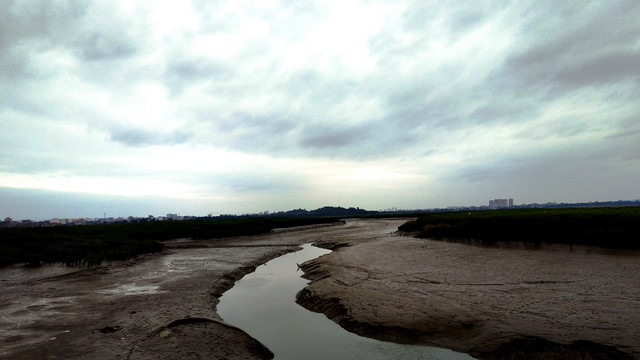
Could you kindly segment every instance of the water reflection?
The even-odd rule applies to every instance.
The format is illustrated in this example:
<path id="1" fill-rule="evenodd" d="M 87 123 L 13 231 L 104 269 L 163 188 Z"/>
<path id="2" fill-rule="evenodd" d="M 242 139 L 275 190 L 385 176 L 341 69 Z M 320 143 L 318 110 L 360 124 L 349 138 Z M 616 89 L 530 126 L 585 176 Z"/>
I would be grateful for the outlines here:
<path id="1" fill-rule="evenodd" d="M 268 347 L 275 355 L 275 359 L 396 359 L 401 358 L 442 360 L 447 359 L 474 359 L 469 355 L 432 347 L 405 345 L 379 341 L 358 336 L 345 330 L 321 314 L 311 312 L 295 303 L 295 294 L 306 285 L 306 280 L 300 277 L 302 273 L 296 269 L 298 264 L 330 252 L 306 244 L 301 251 L 290 253 L 275 259 L 260 267 L 253 273 L 246 276 L 222 296 L 217 309 L 219 314 L 225 321 L 241 328 Z"/>

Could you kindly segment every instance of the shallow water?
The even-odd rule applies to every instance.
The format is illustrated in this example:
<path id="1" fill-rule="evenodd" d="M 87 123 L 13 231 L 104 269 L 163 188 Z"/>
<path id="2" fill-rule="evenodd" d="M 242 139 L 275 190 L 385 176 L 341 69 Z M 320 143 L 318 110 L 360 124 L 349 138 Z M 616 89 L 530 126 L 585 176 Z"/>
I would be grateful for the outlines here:
<path id="1" fill-rule="evenodd" d="M 273 352 L 277 360 L 296 359 L 430 359 L 438 360 L 461 359 L 474 359 L 469 355 L 435 347 L 407 345 L 384 342 L 359 336 L 345 330 L 322 314 L 311 312 L 295 303 L 295 294 L 307 285 L 307 281 L 300 277 L 303 273 L 297 270 L 297 265 L 330 252 L 329 250 L 321 249 L 305 244 L 302 250 L 279 257 L 256 269 L 254 273 L 247 275 L 221 297 L 216 311 L 225 321 L 239 327 L 261 342 Z"/>

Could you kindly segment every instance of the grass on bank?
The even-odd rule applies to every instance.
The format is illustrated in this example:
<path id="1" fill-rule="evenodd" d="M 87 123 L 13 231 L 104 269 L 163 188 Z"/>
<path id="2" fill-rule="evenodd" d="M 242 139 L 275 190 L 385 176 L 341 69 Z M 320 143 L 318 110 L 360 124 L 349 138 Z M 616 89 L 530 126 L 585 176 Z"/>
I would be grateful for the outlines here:
<path id="1" fill-rule="evenodd" d="M 640 206 L 628 207 L 551 208 L 486 210 L 469 212 L 465 211 L 430 213 L 400 226 L 399 230 L 415 234 L 420 237 L 442 240 L 469 241 L 490 245 L 500 242 L 522 242 L 534 245 L 545 243 L 594 246 L 618 249 L 640 249 Z"/>
<path id="2" fill-rule="evenodd" d="M 160 241 L 182 238 L 207 239 L 254 235 L 268 233 L 273 229 L 316 224 L 337 222 L 338 218 L 241 218 L 242 219 L 206 220 L 157 221 L 149 222 L 86 225 L 80 226 L 67 226 L 0 229 L 0 266 L 22 263 L 36 266 L 45 263 L 63 263 L 74 266 L 98 266 L 102 261 L 123 260 L 134 258 L 142 254 L 162 251 L 165 247 Z"/>

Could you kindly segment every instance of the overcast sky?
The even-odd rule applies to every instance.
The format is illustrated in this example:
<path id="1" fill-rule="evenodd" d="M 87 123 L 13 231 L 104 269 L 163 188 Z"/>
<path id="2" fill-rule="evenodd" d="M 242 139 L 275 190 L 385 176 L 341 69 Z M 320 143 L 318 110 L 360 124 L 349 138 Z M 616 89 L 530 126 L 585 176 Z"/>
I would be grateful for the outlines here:
<path id="1" fill-rule="evenodd" d="M 640 1 L 634 1 L 297 1 L 13 1 L 0 1 L 0 217 L 31 218 L 120 216 L 177 213 L 189 215 L 307 209 L 329 205 L 375 209 L 483 205 L 493 198 L 514 198 L 516 203 L 640 199 Z"/>

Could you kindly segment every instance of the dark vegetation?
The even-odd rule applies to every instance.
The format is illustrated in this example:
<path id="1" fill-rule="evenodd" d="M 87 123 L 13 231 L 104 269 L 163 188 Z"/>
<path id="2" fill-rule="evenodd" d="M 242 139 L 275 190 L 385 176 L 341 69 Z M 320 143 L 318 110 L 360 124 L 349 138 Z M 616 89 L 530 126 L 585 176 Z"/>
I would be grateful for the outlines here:
<path id="1" fill-rule="evenodd" d="M 350 207 L 348 208 L 332 206 L 326 206 L 314 210 L 298 209 L 268 213 L 240 215 L 221 215 L 217 218 L 227 218 L 250 217 L 313 217 L 325 216 L 338 217 L 356 217 L 380 214 L 380 211 L 372 211 L 359 208 Z"/>
<path id="2" fill-rule="evenodd" d="M 477 242 L 489 245 L 501 242 L 523 242 L 532 244 L 549 243 L 575 244 L 624 249 L 640 249 L 640 206 L 623 207 L 547 208 L 539 208 L 415 213 L 381 213 L 355 208 L 326 207 L 312 211 L 300 209 L 287 212 L 290 216 L 267 216 L 227 217 L 205 218 L 177 221 L 159 221 L 71 226 L 14 228 L 0 228 L 0 266 L 22 263 L 34 266 L 45 263 L 63 263 L 74 266 L 95 266 L 105 261 L 130 259 L 142 254 L 162 251 L 164 247 L 161 241 L 181 238 L 208 239 L 263 234 L 277 228 L 336 222 L 343 216 L 367 217 L 414 216 L 420 218 L 402 225 L 399 230 L 434 239 Z"/>
<path id="3" fill-rule="evenodd" d="M 486 245 L 491 245 L 503 242 L 523 242 L 534 246 L 544 243 L 552 243 L 593 246 L 620 249 L 640 249 L 640 206 L 628 207 L 553 208 L 541 209 L 511 209 L 476 211 L 463 211 L 430 213 L 399 227 L 400 231 L 413 233 L 420 237 L 444 240 L 475 242 Z"/>
<path id="4" fill-rule="evenodd" d="M 314 218 L 254 218 L 215 220 L 158 221 L 141 223 L 125 223 L 78 226 L 67 226 L 0 229 L 0 266 L 21 263 L 36 266 L 45 263 L 63 263 L 74 266 L 95 266 L 106 260 L 126 260 L 142 254 L 162 251 L 165 247 L 160 241 L 180 238 L 207 239 L 264 234 L 271 231 L 272 229 L 335 222 L 340 219 L 334 217 Z"/>

